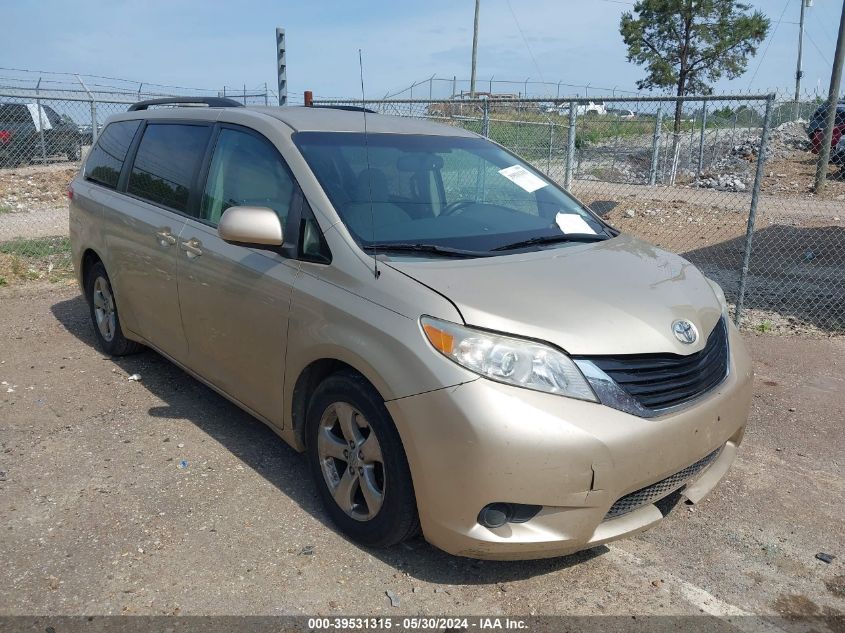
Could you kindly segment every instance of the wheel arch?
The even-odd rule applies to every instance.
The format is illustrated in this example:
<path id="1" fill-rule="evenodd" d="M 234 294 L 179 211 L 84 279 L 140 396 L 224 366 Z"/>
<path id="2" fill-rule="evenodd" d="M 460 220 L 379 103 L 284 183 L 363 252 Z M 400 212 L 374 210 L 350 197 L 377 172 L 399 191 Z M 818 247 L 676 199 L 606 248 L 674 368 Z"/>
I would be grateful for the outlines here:
<path id="1" fill-rule="evenodd" d="M 356 373 L 369 383 L 382 399 L 386 400 L 386 385 L 366 362 L 355 362 L 355 359 L 341 359 L 336 357 L 326 356 L 311 361 L 299 371 L 290 393 L 290 404 L 288 408 L 290 415 L 290 432 L 289 437 L 295 449 L 303 452 L 306 447 L 306 425 L 308 405 L 315 390 L 326 378 L 337 373 L 348 371 Z"/>
<path id="2" fill-rule="evenodd" d="M 103 263 L 102 257 L 92 248 L 88 248 L 83 251 L 80 259 L 79 272 L 79 278 L 80 286 L 86 293 L 85 284 L 90 271 L 96 263 Z"/>

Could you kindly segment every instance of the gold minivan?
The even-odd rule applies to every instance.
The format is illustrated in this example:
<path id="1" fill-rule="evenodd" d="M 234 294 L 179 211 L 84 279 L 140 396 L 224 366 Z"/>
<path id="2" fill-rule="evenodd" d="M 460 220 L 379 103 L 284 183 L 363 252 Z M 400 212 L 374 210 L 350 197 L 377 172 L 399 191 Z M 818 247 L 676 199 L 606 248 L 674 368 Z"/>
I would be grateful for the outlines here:
<path id="1" fill-rule="evenodd" d="M 481 136 L 459 128 L 349 108 L 245 107 L 226 99 L 173 99 L 138 103 L 108 121 L 69 191 L 72 253 L 100 346 L 114 356 L 150 347 L 264 422 L 306 457 L 327 513 L 342 532 L 365 546 L 388 546 L 418 534 L 449 553 L 478 558 L 515 559 L 556 556 L 591 547 L 654 526 L 680 501 L 700 501 L 729 469 L 743 435 L 751 397 L 752 365 L 718 286 L 683 258 L 618 232 L 527 162 Z"/>

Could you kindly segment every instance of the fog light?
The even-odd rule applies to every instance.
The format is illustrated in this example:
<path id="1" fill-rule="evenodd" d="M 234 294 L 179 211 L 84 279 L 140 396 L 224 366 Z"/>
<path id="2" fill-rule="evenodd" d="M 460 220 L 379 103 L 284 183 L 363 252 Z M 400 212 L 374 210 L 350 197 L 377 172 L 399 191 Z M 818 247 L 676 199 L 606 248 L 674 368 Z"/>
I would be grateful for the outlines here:
<path id="1" fill-rule="evenodd" d="M 483 507 L 478 516 L 478 522 L 483 526 L 489 528 L 497 528 L 506 524 L 510 519 L 513 512 L 510 504 L 502 503 L 493 503 Z"/>
<path id="2" fill-rule="evenodd" d="M 497 502 L 489 504 L 482 509 L 478 516 L 478 523 L 487 528 L 497 528 L 509 523 L 523 523 L 528 521 L 538 514 L 543 506 L 535 505 Z"/>

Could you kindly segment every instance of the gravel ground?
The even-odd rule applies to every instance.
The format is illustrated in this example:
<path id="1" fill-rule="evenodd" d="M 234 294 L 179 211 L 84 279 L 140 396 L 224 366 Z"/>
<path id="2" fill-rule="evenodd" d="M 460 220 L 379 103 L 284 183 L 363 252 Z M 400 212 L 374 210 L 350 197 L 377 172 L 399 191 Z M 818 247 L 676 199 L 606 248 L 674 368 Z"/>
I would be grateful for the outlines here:
<path id="1" fill-rule="evenodd" d="M 150 351 L 124 359 L 105 358 L 95 347 L 86 309 L 74 285 L 31 284 L 0 289 L 3 320 L 0 329 L 0 555 L 0 614 L 442 614 L 690 614 L 841 615 L 845 609 L 845 529 L 842 421 L 845 417 L 845 340 L 749 336 L 757 373 L 749 430 L 733 470 L 711 496 L 696 507 L 678 507 L 660 526 L 639 536 L 570 557 L 534 562 L 479 562 L 447 556 L 420 540 L 385 551 L 370 551 L 350 543 L 332 529 L 307 478 L 304 460 L 261 424 Z M 838 556 L 828 565 L 814 557 L 821 551 Z M 397 596 L 400 606 L 392 606 L 387 591 Z M 126 380 L 134 372 L 142 376 L 139 382 Z"/>
<path id="2" fill-rule="evenodd" d="M 11 212 L 0 214 L 0 241 L 5 241 L 17 238 L 32 238 L 63 235 L 67 235 L 69 230 L 68 208 L 66 204 L 61 207 L 49 207 L 31 211 Z"/>

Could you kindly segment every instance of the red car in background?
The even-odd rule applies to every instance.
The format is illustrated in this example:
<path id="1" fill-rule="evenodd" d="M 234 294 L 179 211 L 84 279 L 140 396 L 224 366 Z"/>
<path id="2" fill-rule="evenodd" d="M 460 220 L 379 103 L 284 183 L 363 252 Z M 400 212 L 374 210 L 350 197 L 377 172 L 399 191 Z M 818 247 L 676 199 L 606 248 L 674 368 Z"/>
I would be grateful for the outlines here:
<path id="1" fill-rule="evenodd" d="M 845 100 L 840 100 L 837 105 L 837 110 L 835 118 L 831 146 L 830 161 L 840 165 L 845 164 Z M 819 153 L 823 142 L 825 121 L 826 103 L 817 108 L 810 120 L 807 130 L 812 146 L 812 153 Z"/>

